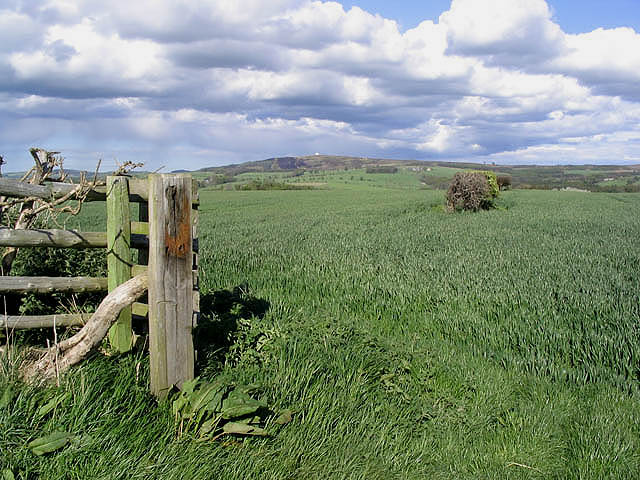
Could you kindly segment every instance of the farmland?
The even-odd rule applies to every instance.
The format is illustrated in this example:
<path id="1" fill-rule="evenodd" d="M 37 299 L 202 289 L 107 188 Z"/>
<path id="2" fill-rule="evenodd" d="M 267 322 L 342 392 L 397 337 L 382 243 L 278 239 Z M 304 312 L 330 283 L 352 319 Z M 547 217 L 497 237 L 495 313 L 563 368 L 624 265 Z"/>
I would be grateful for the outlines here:
<path id="1" fill-rule="evenodd" d="M 200 215 L 202 322 L 197 332 L 200 375 L 259 386 L 258 395 L 276 412 L 291 408 L 294 420 L 285 426 L 266 424 L 272 438 L 207 442 L 176 435 L 169 404 L 156 405 L 147 391 L 148 365 L 143 353 L 120 357 L 95 356 L 55 388 L 21 387 L 11 403 L 0 407 L 0 470 L 9 469 L 19 478 L 266 478 L 273 479 L 316 478 L 384 479 L 446 478 L 632 478 L 640 476 L 640 302 L 638 284 L 640 245 L 640 195 L 522 190 L 504 191 L 499 210 L 470 214 L 446 214 L 442 209 L 443 191 L 421 189 L 416 174 L 365 174 L 360 170 L 326 173 L 322 190 L 236 192 L 202 189 Z M 24 446 L 36 436 L 60 429 L 77 433 L 79 442 L 50 456 L 36 457 Z M 50 416 L 36 415 L 45 400 L 68 390 L 70 394 Z M 96 222 L 96 212 L 89 209 L 79 225 Z M 13 380 L 0 375 L 0 393 Z"/>

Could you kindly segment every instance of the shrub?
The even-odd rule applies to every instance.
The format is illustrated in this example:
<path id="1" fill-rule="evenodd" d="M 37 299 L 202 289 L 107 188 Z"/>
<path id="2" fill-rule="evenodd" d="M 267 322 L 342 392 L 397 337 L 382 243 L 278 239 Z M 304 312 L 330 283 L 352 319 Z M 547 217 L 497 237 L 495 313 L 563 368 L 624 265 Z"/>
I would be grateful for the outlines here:
<path id="1" fill-rule="evenodd" d="M 497 179 L 496 173 L 489 171 L 478 171 L 474 173 L 479 173 L 485 176 L 487 180 L 489 189 L 487 196 L 487 200 L 492 204 L 493 200 L 499 195 L 499 185 Z M 489 205 L 487 208 L 491 207 L 493 205 Z"/>
<path id="2" fill-rule="evenodd" d="M 245 184 L 235 185 L 234 189 L 241 191 L 273 190 L 311 190 L 315 188 L 310 185 L 302 185 L 279 182 L 272 180 L 267 180 L 261 181 L 257 180 L 253 180 Z"/>
<path id="3" fill-rule="evenodd" d="M 391 166 L 368 166 L 366 169 L 366 173 L 373 174 L 383 173 L 392 174 L 397 173 L 398 170 L 397 167 Z"/>
<path id="4" fill-rule="evenodd" d="M 497 180 L 498 186 L 500 190 L 506 190 L 510 189 L 512 184 L 512 180 L 511 176 L 507 175 L 499 175 L 501 176 L 497 176 Z"/>
<path id="5" fill-rule="evenodd" d="M 495 174 L 491 172 L 468 171 L 464 172 L 459 172 L 455 174 L 447 192 L 447 207 L 451 210 L 462 210 L 477 211 L 481 209 L 486 209 L 493 208 L 494 204 L 493 202 L 498 193 L 498 189 L 497 180 Z"/>
<path id="6" fill-rule="evenodd" d="M 106 276 L 106 249 L 86 249 L 22 248 L 18 253 L 12 271 L 12 275 L 67 277 L 84 276 L 97 277 Z M 105 293 L 81 293 L 75 294 L 56 292 L 45 294 L 27 294 L 19 296 L 16 313 L 27 315 L 63 313 L 76 308 L 85 312 L 92 312 L 104 297 Z"/>

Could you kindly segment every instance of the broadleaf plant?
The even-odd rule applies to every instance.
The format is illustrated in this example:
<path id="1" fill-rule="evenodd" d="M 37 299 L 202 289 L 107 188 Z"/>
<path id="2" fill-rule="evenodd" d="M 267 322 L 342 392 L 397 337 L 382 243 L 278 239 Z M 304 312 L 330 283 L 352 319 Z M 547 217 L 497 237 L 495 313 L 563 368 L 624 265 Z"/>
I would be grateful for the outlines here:
<path id="1" fill-rule="evenodd" d="M 197 378 L 183 384 L 183 388 L 173 400 L 172 407 L 179 435 L 184 433 L 191 432 L 203 438 L 215 439 L 223 435 L 230 434 L 256 436 L 267 436 L 268 432 L 259 426 L 264 420 L 262 415 L 266 412 L 267 404 L 250 396 L 249 392 L 255 390 L 255 386 L 247 385 L 231 386 L 220 381 L 206 382 Z"/>

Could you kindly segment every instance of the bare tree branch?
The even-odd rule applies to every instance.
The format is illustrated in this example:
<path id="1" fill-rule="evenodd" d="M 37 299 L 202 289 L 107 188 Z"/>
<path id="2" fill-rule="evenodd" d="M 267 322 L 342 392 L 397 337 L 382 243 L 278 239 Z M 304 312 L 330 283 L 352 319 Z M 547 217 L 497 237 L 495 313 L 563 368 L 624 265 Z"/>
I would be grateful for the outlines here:
<path id="1" fill-rule="evenodd" d="M 136 168 L 140 168 L 144 166 L 144 163 L 135 163 L 131 161 L 127 161 L 122 164 L 116 162 L 118 166 L 117 170 L 112 173 L 113 176 L 123 176 L 127 175 Z"/>
<path id="2" fill-rule="evenodd" d="M 87 181 L 85 176 L 81 175 L 80 181 L 75 188 L 63 196 L 51 201 L 44 201 L 33 197 L 18 199 L 0 199 L 0 212 L 5 211 L 12 207 L 20 205 L 18 216 L 13 226 L 14 229 L 28 229 L 33 225 L 40 214 L 47 212 L 57 225 L 57 216 L 62 213 L 78 214 L 84 201 L 89 193 L 97 184 L 97 174 L 100 163 L 99 161 L 92 181 Z M 67 177 L 63 167 L 64 157 L 58 156 L 59 152 L 51 152 L 37 148 L 31 148 L 30 152 L 34 160 L 35 165 L 22 179 L 33 185 L 39 185 L 47 181 L 65 181 Z M 0 268 L 0 274 L 9 275 L 18 250 L 16 247 L 7 247 L 3 253 Z M 56 178 L 50 178 L 56 168 L 60 170 L 60 176 Z M 70 200 L 77 200 L 76 206 L 65 204 Z"/>

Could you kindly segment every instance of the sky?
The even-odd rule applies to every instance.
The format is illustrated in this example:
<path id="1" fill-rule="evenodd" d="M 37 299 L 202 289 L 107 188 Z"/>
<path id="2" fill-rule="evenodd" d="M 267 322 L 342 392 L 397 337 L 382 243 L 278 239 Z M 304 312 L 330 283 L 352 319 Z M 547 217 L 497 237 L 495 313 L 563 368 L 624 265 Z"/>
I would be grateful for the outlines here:
<path id="1" fill-rule="evenodd" d="M 387 158 L 511 164 L 640 164 L 640 2 L 636 0 L 434 0 L 391 2 L 381 0 L 332 2 L 300 0 L 61 0 L 0 0 L 0 153 L 6 161 L 4 171 L 24 170 L 32 164 L 27 149 L 34 146 L 62 152 L 67 168 L 93 169 L 99 158 L 107 171 L 126 161 L 145 162 L 145 169 L 194 169 L 286 155 L 330 154 Z"/>

